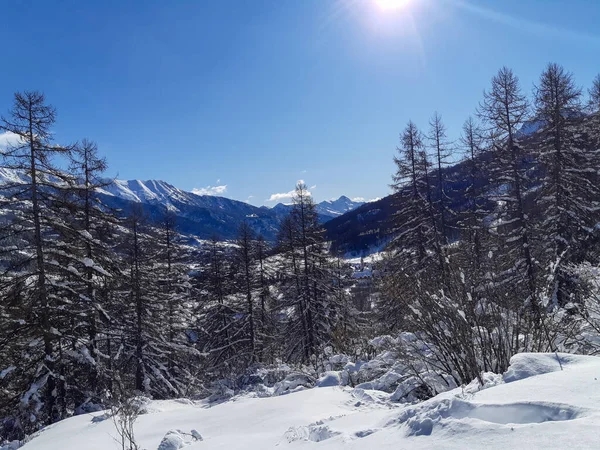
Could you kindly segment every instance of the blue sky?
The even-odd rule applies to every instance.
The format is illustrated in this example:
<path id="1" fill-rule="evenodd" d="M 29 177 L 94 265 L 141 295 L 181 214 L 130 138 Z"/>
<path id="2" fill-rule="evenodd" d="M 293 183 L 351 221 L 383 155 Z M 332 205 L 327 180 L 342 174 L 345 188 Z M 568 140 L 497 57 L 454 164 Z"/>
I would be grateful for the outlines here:
<path id="1" fill-rule="evenodd" d="M 382 10 L 374 0 L 319 0 L 23 1 L 4 0 L 0 5 L 2 54 L 0 72 L 0 111 L 7 112 L 14 90 L 41 89 L 58 109 L 57 140 L 67 142 L 86 137 L 97 141 L 110 166 L 109 175 L 127 179 L 161 179 L 187 190 L 211 191 L 252 203 L 274 205 L 267 199 L 282 199 L 300 178 L 306 181 L 318 201 L 344 195 L 369 199 L 387 195 L 399 133 L 410 118 L 423 128 L 437 109 L 443 116 L 453 138 L 458 136 L 462 122 L 474 111 L 490 79 L 502 64 L 513 68 L 528 92 L 548 61 L 557 61 L 575 74 L 577 82 L 587 88 L 600 69 L 600 0 L 409 0 L 399 11 Z"/>

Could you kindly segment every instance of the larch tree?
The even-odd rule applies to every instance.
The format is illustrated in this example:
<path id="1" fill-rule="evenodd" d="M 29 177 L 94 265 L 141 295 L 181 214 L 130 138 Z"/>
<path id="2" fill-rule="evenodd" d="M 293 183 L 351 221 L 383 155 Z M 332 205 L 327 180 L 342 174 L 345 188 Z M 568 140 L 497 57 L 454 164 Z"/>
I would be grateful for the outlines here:
<path id="1" fill-rule="evenodd" d="M 485 208 L 486 200 L 482 187 L 484 183 L 483 163 L 481 159 L 484 148 L 484 140 L 481 130 L 472 117 L 469 117 L 464 123 L 460 141 L 464 151 L 464 160 L 467 165 L 468 177 L 466 186 L 464 190 L 465 196 L 467 200 L 467 206 L 460 216 L 459 225 L 467 236 L 470 246 L 469 253 L 473 255 L 474 265 L 478 266 L 482 255 L 482 239 L 484 231 L 483 221 L 488 213 Z"/>
<path id="2" fill-rule="evenodd" d="M 68 156 L 72 148 L 54 144 L 52 130 L 56 117 L 55 108 L 47 104 L 42 92 L 15 93 L 13 106 L 7 117 L 2 118 L 0 128 L 15 137 L 14 142 L 3 152 L 3 167 L 13 174 L 13 181 L 3 189 L 9 194 L 2 197 L 0 205 L 6 218 L 0 229 L 0 239 L 3 254 L 0 277 L 0 295 L 2 299 L 0 318 L 0 351 L 4 364 L 15 368 L 3 382 L 9 383 L 8 398 L 0 398 L 2 412 L 7 417 L 13 417 L 13 434 L 20 437 L 42 425 L 53 423 L 66 417 L 68 408 L 66 367 L 70 364 L 64 346 L 72 340 L 69 319 L 70 291 L 59 281 L 68 274 L 70 268 L 60 262 L 63 255 L 70 257 L 70 249 L 64 246 L 57 238 L 67 226 L 65 218 L 70 207 L 68 203 L 72 179 L 56 168 L 55 157 Z"/>
<path id="3" fill-rule="evenodd" d="M 162 351 L 165 357 L 166 370 L 171 384 L 181 395 L 188 393 L 193 384 L 197 370 L 194 366 L 198 366 L 200 361 L 200 355 L 190 339 L 188 332 L 193 328 L 194 312 L 196 308 L 195 297 L 196 292 L 191 280 L 186 262 L 189 258 L 181 241 L 181 235 L 178 233 L 176 215 L 172 209 L 166 207 L 155 231 L 155 240 L 156 254 L 154 258 L 153 270 L 158 284 L 155 295 L 160 305 L 156 319 L 161 320 L 161 330 L 164 336 L 161 343 Z"/>
<path id="4" fill-rule="evenodd" d="M 518 140 L 520 129 L 525 122 L 529 111 L 529 104 L 526 96 L 522 93 L 518 78 L 510 69 L 503 67 L 492 79 L 491 88 L 484 92 L 484 98 L 480 106 L 478 113 L 488 128 L 495 154 L 492 176 L 497 184 L 497 192 L 496 201 L 505 206 L 498 219 L 498 230 L 503 236 L 505 263 L 506 284 L 515 283 L 521 290 L 523 303 L 528 304 L 538 322 L 541 314 L 536 281 L 535 259 L 532 253 L 532 232 L 525 197 L 530 166 L 526 149 Z"/>
<path id="5" fill-rule="evenodd" d="M 243 294 L 245 302 L 244 314 L 247 339 L 248 364 L 253 364 L 258 360 L 257 339 L 258 330 L 257 323 L 257 319 L 258 315 L 255 306 L 255 296 L 257 283 L 256 264 L 256 237 L 253 230 L 245 220 L 239 228 L 234 251 L 234 262 L 238 268 L 237 285 L 237 291 Z"/>
<path id="6" fill-rule="evenodd" d="M 279 246 L 284 256 L 284 272 L 278 288 L 282 295 L 281 309 L 286 311 L 287 318 L 283 332 L 287 337 L 286 360 L 317 364 L 322 355 L 325 347 L 332 344 L 333 332 L 339 309 L 331 287 L 334 279 L 325 246 L 322 227 L 319 220 L 315 204 L 307 187 L 303 182 L 298 182 L 293 199 L 293 206 L 289 217 L 282 222 L 279 234 Z"/>
<path id="7" fill-rule="evenodd" d="M 312 284 L 315 268 L 313 256 L 322 240 L 321 228 L 318 222 L 318 218 L 314 203 L 306 185 L 302 182 L 297 184 L 293 201 L 293 207 L 291 215 L 293 238 L 295 242 L 295 247 L 298 251 L 298 259 L 300 263 L 299 274 L 299 282 L 298 313 L 301 317 L 300 319 L 305 325 L 305 336 L 303 336 L 304 354 L 308 359 L 317 353 L 317 329 L 316 292 L 313 288 Z"/>
<path id="8" fill-rule="evenodd" d="M 439 218 L 438 233 L 439 231 L 441 245 L 447 245 L 449 237 L 448 218 L 448 199 L 446 191 L 447 180 L 447 176 L 444 170 L 449 165 L 451 154 L 451 149 L 447 137 L 447 129 L 443 122 L 440 114 L 436 112 L 429 122 L 429 132 L 427 136 L 435 169 L 436 187 L 436 197 L 435 202 L 438 210 L 436 214 Z"/>
<path id="9" fill-rule="evenodd" d="M 75 207 L 70 219 L 71 227 L 70 232 L 62 237 L 75 249 L 77 257 L 69 262 L 75 270 L 74 277 L 74 294 L 73 307 L 84 320 L 79 321 L 86 329 L 80 339 L 86 346 L 88 355 L 85 380 L 80 383 L 86 402 L 96 403 L 109 394 L 102 391 L 109 390 L 112 383 L 106 362 L 102 357 L 101 343 L 106 337 L 102 324 L 107 321 L 109 308 L 106 293 L 107 278 L 111 278 L 117 271 L 117 258 L 114 252 L 115 241 L 114 232 L 118 222 L 113 212 L 104 206 L 98 196 L 98 190 L 107 187 L 112 180 L 103 179 L 103 175 L 107 168 L 106 160 L 99 156 L 97 145 L 92 141 L 85 139 L 73 147 L 71 154 L 70 171 L 74 176 L 73 199 Z"/>
<path id="10" fill-rule="evenodd" d="M 542 163 L 544 172 L 538 205 L 544 212 L 544 217 L 539 227 L 544 241 L 549 243 L 545 260 L 548 264 L 548 295 L 553 303 L 566 304 L 569 300 L 568 276 L 564 267 L 575 262 L 598 220 L 599 205 L 598 200 L 600 193 L 592 174 L 598 163 L 597 157 L 585 135 L 580 132 L 582 123 L 586 121 L 582 114 L 581 89 L 575 85 L 572 74 L 559 65 L 551 62 L 542 74 L 535 90 L 536 115 L 544 124 L 543 130 L 539 133 L 539 142 L 535 144 L 537 160 Z"/>
<path id="11" fill-rule="evenodd" d="M 401 136 L 401 145 L 397 150 L 399 154 L 393 158 L 396 165 L 396 171 L 393 176 L 392 188 L 396 193 L 398 209 L 395 215 L 397 226 L 394 240 L 398 247 L 402 249 L 406 261 L 418 267 L 423 266 L 428 253 L 430 231 L 427 200 L 424 191 L 429 189 L 424 178 L 427 165 L 422 134 L 411 120 L 407 125 Z"/>
<path id="12" fill-rule="evenodd" d="M 124 350 L 121 363 L 122 370 L 131 381 L 125 380 L 124 391 L 136 391 L 158 398 L 166 398 L 181 395 L 183 383 L 170 370 L 174 347 L 169 341 L 169 298 L 162 289 L 161 282 L 165 280 L 160 274 L 167 262 L 160 256 L 162 250 L 156 232 L 149 227 L 147 217 L 141 205 L 135 203 L 125 220 L 126 230 L 122 250 L 125 255 L 126 266 L 122 271 L 121 298 L 125 305 L 119 326 Z"/>
<path id="13" fill-rule="evenodd" d="M 256 242 L 256 256 L 258 268 L 258 304 L 259 308 L 258 313 L 258 351 L 261 362 L 273 362 L 275 349 L 273 347 L 277 337 L 277 329 L 275 303 L 270 287 L 274 283 L 273 275 L 269 269 L 267 259 L 270 249 L 269 245 L 262 235 L 258 235 Z"/>
<path id="14" fill-rule="evenodd" d="M 199 293 L 199 302 L 196 317 L 197 342 L 198 350 L 205 355 L 206 367 L 206 377 L 211 378 L 224 377 L 230 375 L 239 366 L 239 362 L 244 346 L 247 342 L 244 336 L 243 318 L 236 302 L 232 302 L 232 295 L 235 291 L 233 286 L 231 256 L 224 245 L 214 235 L 208 246 L 207 262 L 201 270 L 197 277 L 197 282 Z"/>

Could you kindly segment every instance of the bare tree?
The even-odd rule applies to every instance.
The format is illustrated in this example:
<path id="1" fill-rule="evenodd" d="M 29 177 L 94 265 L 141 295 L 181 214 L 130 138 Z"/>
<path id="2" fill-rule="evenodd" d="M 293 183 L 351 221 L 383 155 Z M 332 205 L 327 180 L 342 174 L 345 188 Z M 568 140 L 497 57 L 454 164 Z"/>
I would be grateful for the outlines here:
<path id="1" fill-rule="evenodd" d="M 238 290 L 244 294 L 246 303 L 246 319 L 249 353 L 249 363 L 251 364 L 257 361 L 258 357 L 256 337 L 257 331 L 256 327 L 257 319 L 254 302 L 254 293 L 257 280 L 255 271 L 256 267 L 255 235 L 248 223 L 245 220 L 240 226 L 238 232 L 238 236 L 236 241 L 235 260 L 239 268 L 239 274 L 240 284 Z"/>
<path id="2" fill-rule="evenodd" d="M 141 403 L 141 399 L 136 397 L 129 397 L 111 408 L 111 414 L 114 425 L 118 435 L 118 439 L 114 439 L 120 444 L 122 450 L 139 450 L 140 448 L 136 441 L 134 426 L 139 416 L 143 411 L 143 407 Z"/>
<path id="3" fill-rule="evenodd" d="M 430 120 L 429 124 L 430 128 L 428 136 L 433 155 L 433 160 L 436 167 L 436 178 L 437 190 L 436 194 L 437 198 L 436 202 L 438 206 L 439 226 L 440 241 L 442 245 L 447 245 L 448 241 L 448 223 L 447 219 L 448 211 L 448 204 L 446 190 L 446 176 L 443 169 L 448 165 L 451 154 L 450 144 L 447 139 L 447 131 L 440 114 L 436 112 Z"/>

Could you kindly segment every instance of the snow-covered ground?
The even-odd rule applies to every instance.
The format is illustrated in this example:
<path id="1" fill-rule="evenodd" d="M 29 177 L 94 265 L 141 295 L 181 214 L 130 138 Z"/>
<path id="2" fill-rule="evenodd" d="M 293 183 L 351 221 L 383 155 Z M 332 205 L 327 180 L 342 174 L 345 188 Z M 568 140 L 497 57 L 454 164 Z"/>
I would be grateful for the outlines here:
<path id="1" fill-rule="evenodd" d="M 561 369 L 555 354 L 521 354 L 514 357 L 509 371 L 503 375 L 484 374 L 485 387 L 479 388 L 477 383 L 447 392 L 422 403 L 413 405 L 399 405 L 389 401 L 389 394 L 346 387 L 321 387 L 270 398 L 239 397 L 215 406 L 187 401 L 159 401 L 150 403 L 148 413 L 139 417 L 135 429 L 140 447 L 148 450 L 195 449 L 255 449 L 290 448 L 431 449 L 558 448 L 581 449 L 600 448 L 600 358 L 560 354 Z M 46 428 L 24 446 L 23 450 L 110 450 L 119 448 L 113 423 L 110 419 L 98 421 L 99 413 L 75 417 Z M 169 435 L 169 439 L 159 447 L 166 434 L 173 430 L 180 430 Z M 204 440 L 194 440 L 192 430 L 196 430 Z M 185 446 L 167 445 L 167 441 Z"/>

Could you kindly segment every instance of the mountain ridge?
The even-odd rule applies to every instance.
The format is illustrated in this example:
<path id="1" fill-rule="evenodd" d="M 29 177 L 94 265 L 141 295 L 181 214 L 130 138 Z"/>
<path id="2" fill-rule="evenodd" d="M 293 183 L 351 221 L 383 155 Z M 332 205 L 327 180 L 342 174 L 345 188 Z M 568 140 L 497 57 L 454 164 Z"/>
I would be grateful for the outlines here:
<path id="1" fill-rule="evenodd" d="M 142 204 L 145 212 L 151 222 L 158 223 L 163 215 L 166 207 L 178 216 L 178 227 L 182 233 L 192 235 L 202 239 L 209 239 L 214 236 L 227 240 L 235 238 L 239 225 L 246 220 L 256 233 L 262 234 L 267 240 L 275 241 L 280 221 L 291 211 L 291 205 L 277 204 L 273 208 L 254 206 L 249 203 L 221 196 L 201 195 L 180 189 L 165 181 L 159 180 L 124 180 L 106 178 L 107 184 L 97 190 L 99 199 L 109 208 L 120 210 L 126 215 L 132 209 L 134 204 Z M 344 195 L 337 200 L 320 202 L 316 207 L 322 223 L 342 215 L 353 208 L 360 206 L 360 202 L 354 202 Z M 27 181 L 25 176 L 12 169 L 0 168 L 0 187 Z"/>

